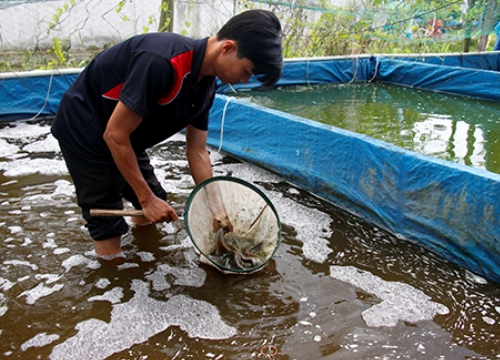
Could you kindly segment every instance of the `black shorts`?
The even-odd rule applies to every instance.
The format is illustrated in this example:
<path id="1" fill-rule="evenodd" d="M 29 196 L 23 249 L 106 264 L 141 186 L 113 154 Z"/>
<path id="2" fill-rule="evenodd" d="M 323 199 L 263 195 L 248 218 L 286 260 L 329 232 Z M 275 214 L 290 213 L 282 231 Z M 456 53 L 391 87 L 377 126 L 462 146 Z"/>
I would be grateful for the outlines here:
<path id="1" fill-rule="evenodd" d="M 66 149 L 60 144 L 61 150 L 75 187 L 78 204 L 81 208 L 83 217 L 87 222 L 86 226 L 92 238 L 97 241 L 125 234 L 129 228 L 123 217 L 96 217 L 90 216 L 90 209 L 96 208 L 109 209 L 123 209 L 123 199 L 130 201 L 137 210 L 142 208 L 135 193 L 114 164 L 105 165 L 90 163 L 83 161 Z M 137 158 L 141 172 L 154 194 L 160 198 L 166 200 L 166 193 L 159 182 L 155 174 L 148 155 L 144 150 Z"/>

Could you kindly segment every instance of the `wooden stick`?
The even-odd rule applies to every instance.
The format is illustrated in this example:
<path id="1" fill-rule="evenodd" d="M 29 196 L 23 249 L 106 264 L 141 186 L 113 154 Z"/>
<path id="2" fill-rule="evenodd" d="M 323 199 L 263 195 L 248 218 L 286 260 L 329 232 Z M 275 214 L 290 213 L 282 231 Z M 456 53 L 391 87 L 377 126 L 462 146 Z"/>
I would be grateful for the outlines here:
<path id="1" fill-rule="evenodd" d="M 129 210 L 109 209 L 91 209 L 90 211 L 90 215 L 93 216 L 143 216 L 143 214 L 142 210 Z M 178 211 L 176 212 L 179 217 L 183 217 L 183 213 Z"/>
<path id="2" fill-rule="evenodd" d="M 143 214 L 142 210 L 128 210 L 108 209 L 91 209 L 90 211 L 90 215 L 93 216 L 142 216 Z"/>

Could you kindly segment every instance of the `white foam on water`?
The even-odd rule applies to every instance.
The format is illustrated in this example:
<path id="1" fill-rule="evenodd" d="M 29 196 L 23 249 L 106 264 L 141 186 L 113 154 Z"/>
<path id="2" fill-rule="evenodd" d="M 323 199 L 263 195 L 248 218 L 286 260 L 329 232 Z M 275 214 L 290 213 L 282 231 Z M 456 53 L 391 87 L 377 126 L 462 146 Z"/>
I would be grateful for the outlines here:
<path id="1" fill-rule="evenodd" d="M 151 252 L 140 251 L 136 253 L 140 258 L 142 262 L 152 262 L 156 260 L 154 256 Z"/>
<path id="2" fill-rule="evenodd" d="M 88 300 L 89 302 L 98 301 L 108 301 L 113 304 L 120 303 L 124 295 L 122 287 L 116 287 L 106 292 L 102 295 L 90 297 Z"/>
<path id="3" fill-rule="evenodd" d="M 111 281 L 109 279 L 105 278 L 100 278 L 95 284 L 96 287 L 101 289 L 105 289 L 107 287 L 111 284 Z"/>
<path id="4" fill-rule="evenodd" d="M 330 228 L 331 218 L 328 214 L 296 204 L 289 200 L 284 201 L 276 201 L 282 221 L 288 224 L 292 224 L 297 233 L 296 238 L 303 242 L 303 253 L 305 258 L 321 263 L 325 262 L 329 254 L 333 252 L 329 245 L 330 241 L 329 239 L 333 232 Z M 276 198 L 272 197 L 273 201 Z"/>
<path id="5" fill-rule="evenodd" d="M 35 159 L 25 158 L 16 160 L 7 162 L 0 162 L 0 170 L 4 170 L 3 175 L 7 177 L 16 177 L 36 174 L 47 175 L 64 175 L 68 173 L 64 160 L 36 158 Z"/>
<path id="6" fill-rule="evenodd" d="M 33 242 L 30 238 L 26 237 L 25 236 L 24 241 L 20 246 L 27 246 Z"/>
<path id="7" fill-rule="evenodd" d="M 22 147 L 22 150 L 28 152 L 28 153 L 51 152 L 60 152 L 60 149 L 58 141 L 50 134 L 49 134 L 46 139 L 34 142 Z"/>
<path id="8" fill-rule="evenodd" d="M 45 280 L 45 283 L 48 284 L 54 283 L 61 279 L 62 277 L 62 275 L 54 274 L 37 274 L 36 276 L 35 274 L 35 279 L 40 280 Z"/>
<path id="9" fill-rule="evenodd" d="M 57 244 L 56 246 L 55 240 L 51 238 L 49 238 L 45 241 L 47 242 L 42 243 L 42 248 L 57 248 L 58 246 Z"/>
<path id="10" fill-rule="evenodd" d="M 14 283 L 13 283 L 7 279 L 0 277 L 0 290 L 5 291 L 7 291 L 14 286 Z"/>
<path id="11" fill-rule="evenodd" d="M 23 228 L 20 226 L 14 225 L 16 226 L 8 226 L 9 231 L 10 229 L 11 234 L 14 234 L 22 232 Z"/>
<path id="12" fill-rule="evenodd" d="M 171 176 L 170 173 L 163 172 L 163 170 L 158 170 L 158 178 L 161 182 L 163 187 L 167 193 L 173 193 L 177 195 L 183 194 L 188 195 L 191 193 L 194 183 L 190 175 L 183 175 L 182 177 L 187 180 L 184 181 L 180 180 L 170 180 L 165 178 L 165 176 Z M 155 172 L 156 174 L 156 169 Z"/>
<path id="13" fill-rule="evenodd" d="M 263 169 L 249 164 L 243 163 L 237 163 L 233 164 L 221 165 L 216 167 L 227 172 L 231 172 L 233 176 L 243 179 L 249 183 L 258 182 L 280 182 L 284 180 L 277 175 L 267 171 Z M 214 154 L 212 155 L 215 157 L 218 155 Z M 258 187 L 260 186 L 253 184 Z"/>
<path id="14" fill-rule="evenodd" d="M 65 247 L 58 247 L 58 246 L 53 238 L 54 235 L 55 234 L 51 233 L 47 235 L 47 239 L 46 242 L 42 243 L 42 248 L 47 249 L 54 249 L 52 254 L 59 255 L 70 252 L 71 251 L 69 248 Z"/>
<path id="15" fill-rule="evenodd" d="M 161 291 L 166 290 L 171 288 L 170 284 L 163 273 L 156 271 L 152 273 L 145 276 L 145 278 L 151 282 L 152 289 L 156 291 Z"/>
<path id="16" fill-rule="evenodd" d="M 223 159 L 225 155 L 224 154 L 217 151 L 218 150 L 210 146 L 208 146 L 209 151 L 212 165 L 213 164 L 217 164 Z"/>
<path id="17" fill-rule="evenodd" d="M 16 121 L 8 124 L 13 126 L 7 126 L 1 129 L 0 130 L 0 138 L 4 139 L 13 140 L 23 140 L 28 142 L 32 142 L 43 136 L 50 134 L 50 126 L 46 124 L 40 123 L 29 123 L 20 121 Z"/>
<path id="18" fill-rule="evenodd" d="M 62 247 L 60 248 L 58 248 L 54 249 L 53 254 L 58 255 L 59 255 L 67 253 L 71 251 L 70 248 Z"/>
<path id="19" fill-rule="evenodd" d="M 172 286 L 167 280 L 167 275 L 170 275 L 174 277 L 173 284 L 175 285 L 186 286 L 201 287 L 204 283 L 206 279 L 206 272 L 200 267 L 185 268 L 179 267 L 174 267 L 167 264 L 157 264 L 157 270 L 152 273 L 145 276 L 147 280 L 151 281 L 154 290 L 159 291 L 168 289 Z"/>
<path id="20" fill-rule="evenodd" d="M 405 321 L 411 323 L 415 323 L 420 321 L 431 320 L 438 314 L 444 315 L 449 313 L 449 309 L 444 305 L 431 301 L 431 298 L 421 291 L 405 283 L 386 281 L 375 275 L 352 266 L 330 266 L 330 276 L 338 280 L 359 288 L 366 292 L 375 296 L 381 300 L 381 303 L 372 306 L 362 312 L 363 319 L 369 327 L 394 326 L 400 321 Z"/>
<path id="21" fill-rule="evenodd" d="M 20 150 L 19 147 L 13 144 L 8 143 L 6 140 L 0 139 L 0 157 L 4 157 L 15 154 Z"/>
<path id="22" fill-rule="evenodd" d="M 183 168 L 188 166 L 188 162 L 186 158 L 186 160 L 165 160 L 164 158 L 160 157 L 155 157 L 151 158 L 151 163 L 155 169 L 155 174 L 158 167 L 158 174 L 166 174 L 167 172 L 160 168 L 167 165 L 171 165 L 174 168 Z M 184 178 L 190 179 L 191 183 L 193 178 L 189 175 L 182 175 L 182 177 L 187 176 Z M 179 182 L 179 180 L 173 180 L 171 181 Z"/>
<path id="23" fill-rule="evenodd" d="M 21 349 L 23 352 L 32 347 L 42 347 L 47 345 L 53 342 L 58 340 L 60 337 L 59 335 L 55 334 L 39 333 L 32 338 L 25 342 L 21 345 Z"/>
<path id="24" fill-rule="evenodd" d="M 162 232 L 166 233 L 167 234 L 174 234 L 178 232 L 179 230 L 179 225 L 180 221 L 176 221 L 176 222 L 165 223 L 165 222 L 158 224 Z"/>
<path id="25" fill-rule="evenodd" d="M 225 324 L 222 320 L 216 307 L 206 302 L 190 298 L 184 295 L 176 295 L 164 302 L 149 297 L 149 285 L 143 281 L 134 279 L 131 287 L 135 294 L 128 302 L 113 305 L 110 322 L 94 319 L 85 320 L 76 325 L 77 334 L 54 347 L 50 356 L 51 360 L 65 360 L 69 358 L 98 360 L 105 359 L 115 353 L 128 349 L 135 344 L 143 343 L 151 337 L 162 332 L 171 326 L 178 326 L 192 338 L 212 339 L 216 340 L 229 338 L 237 334 L 236 329 Z"/>
<path id="26" fill-rule="evenodd" d="M 160 246 L 159 249 L 167 252 L 174 251 L 182 249 L 188 249 L 194 247 L 193 243 L 192 242 L 189 237 L 185 237 L 179 244 L 175 244 L 164 246 Z"/>
<path id="27" fill-rule="evenodd" d="M 20 152 L 18 153 L 7 156 L 8 159 L 13 160 L 27 158 L 27 154 L 25 153 Z"/>
<path id="28" fill-rule="evenodd" d="M 75 192 L 74 187 L 72 183 L 66 180 L 61 179 L 54 181 L 55 188 L 53 192 L 49 194 L 45 193 L 27 196 L 22 199 L 23 202 L 29 202 L 33 204 L 40 203 L 44 203 L 45 205 L 63 202 L 75 196 Z"/>
<path id="29" fill-rule="evenodd" d="M 185 142 L 186 139 L 184 134 L 180 132 L 179 132 L 170 137 L 162 142 L 162 143 L 173 142 L 178 141 Z"/>
<path id="30" fill-rule="evenodd" d="M 36 303 L 36 301 L 43 297 L 45 297 L 51 295 L 51 294 L 60 290 L 63 288 L 63 284 L 57 284 L 51 287 L 44 286 L 43 284 L 38 284 L 36 287 L 26 291 L 22 292 L 18 297 L 26 296 L 26 303 L 30 305 L 32 305 Z"/>
<path id="31" fill-rule="evenodd" d="M 173 275 L 175 280 L 173 282 L 174 285 L 186 286 L 201 287 L 204 283 L 206 279 L 206 271 L 199 267 L 186 268 L 180 267 L 174 267 L 167 264 L 161 264 L 157 266 L 157 271 L 164 276 L 167 275 Z"/>
<path id="32" fill-rule="evenodd" d="M 467 270 L 466 272 L 466 276 L 468 280 L 477 284 L 486 284 L 489 282 L 483 277 L 478 275 L 471 272 Z"/>
<path id="33" fill-rule="evenodd" d="M 86 257 L 80 254 L 78 254 L 70 257 L 65 260 L 61 263 L 61 266 L 65 268 L 66 272 L 70 271 L 72 267 L 84 265 L 88 268 L 92 269 L 96 269 L 100 267 L 101 266 L 99 262 L 97 260 L 93 260 Z"/>
<path id="34" fill-rule="evenodd" d="M 3 304 L 6 302 L 6 298 L 4 294 L 0 293 L 0 317 L 4 315 L 7 312 L 8 308 L 8 307 Z"/>
<path id="35" fill-rule="evenodd" d="M 1 186 L 6 186 L 18 183 L 20 181 L 16 179 L 13 180 L 7 181 L 1 184 Z M 7 204 L 9 203 L 7 202 L 6 202 Z M 2 205 L 4 204 L 3 202 Z"/>
<path id="36" fill-rule="evenodd" d="M 139 264 L 131 262 L 125 262 L 125 263 L 118 265 L 117 268 L 119 270 L 123 270 L 133 268 L 138 268 L 139 266 Z"/>
<path id="37" fill-rule="evenodd" d="M 38 270 L 38 266 L 27 261 L 19 260 L 7 260 L 2 263 L 6 265 L 21 266 L 26 266 L 31 267 L 32 270 Z"/>
<path id="38" fill-rule="evenodd" d="M 483 316 L 482 318 L 485 323 L 489 325 L 494 325 L 496 323 L 495 319 L 492 318 L 488 316 Z"/>

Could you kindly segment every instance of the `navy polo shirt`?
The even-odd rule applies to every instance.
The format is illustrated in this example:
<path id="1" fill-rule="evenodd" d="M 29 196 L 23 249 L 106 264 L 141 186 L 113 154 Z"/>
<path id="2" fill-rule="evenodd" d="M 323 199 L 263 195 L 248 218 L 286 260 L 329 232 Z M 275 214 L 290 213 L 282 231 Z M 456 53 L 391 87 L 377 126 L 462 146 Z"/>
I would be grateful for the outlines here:
<path id="1" fill-rule="evenodd" d="M 88 162 L 105 164 L 113 163 L 112 155 L 102 137 L 107 123 L 116 105 L 119 100 L 143 118 L 141 124 L 131 135 L 131 141 L 134 151 L 138 153 L 170 137 L 190 124 L 201 130 L 207 130 L 209 111 L 212 105 L 216 82 L 214 77 L 205 77 L 201 82 L 197 82 L 208 39 L 196 40 L 172 33 L 151 33 L 133 37 L 106 50 L 96 56 L 75 81 L 63 96 L 52 126 L 52 133 L 69 151 Z"/>

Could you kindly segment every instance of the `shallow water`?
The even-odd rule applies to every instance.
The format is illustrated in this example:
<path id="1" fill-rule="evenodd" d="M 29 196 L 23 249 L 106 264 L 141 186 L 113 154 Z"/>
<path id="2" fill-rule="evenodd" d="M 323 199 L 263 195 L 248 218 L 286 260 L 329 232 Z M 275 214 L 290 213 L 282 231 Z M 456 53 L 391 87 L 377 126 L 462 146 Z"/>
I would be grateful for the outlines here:
<path id="1" fill-rule="evenodd" d="M 283 226 L 283 240 L 275 256 L 262 271 L 251 275 L 223 275 L 213 268 L 200 264 L 182 222 L 132 229 L 124 238 L 125 264 L 119 266 L 97 260 L 75 202 L 74 192 L 56 143 L 49 134 L 49 124 L 43 123 L 4 124 L 0 132 L 0 355 L 10 359 L 256 359 L 435 359 L 500 358 L 500 285 L 492 283 L 440 258 L 405 240 L 386 232 L 292 186 L 279 177 L 215 151 L 211 154 L 216 175 L 232 175 L 253 183 L 266 193 L 277 209 Z M 194 186 L 188 173 L 183 136 L 179 136 L 151 150 L 158 176 L 170 194 L 170 201 L 179 206 L 184 204 Z"/>
<path id="2" fill-rule="evenodd" d="M 352 83 L 305 86 L 287 86 L 278 90 L 231 93 L 227 95 L 243 97 L 264 106 L 370 136 L 419 153 L 487 170 L 500 174 L 500 102 L 482 101 L 464 97 L 380 83 Z"/>

